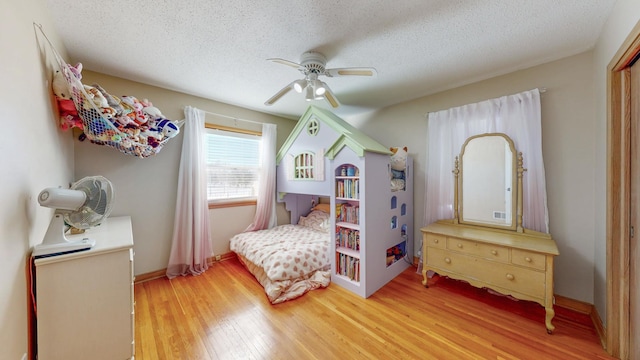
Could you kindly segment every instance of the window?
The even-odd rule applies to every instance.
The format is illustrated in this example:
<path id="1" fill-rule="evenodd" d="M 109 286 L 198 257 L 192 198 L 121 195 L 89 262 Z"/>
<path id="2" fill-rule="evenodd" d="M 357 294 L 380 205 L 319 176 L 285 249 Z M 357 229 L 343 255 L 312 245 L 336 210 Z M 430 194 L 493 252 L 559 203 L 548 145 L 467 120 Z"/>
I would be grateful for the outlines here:
<path id="1" fill-rule="evenodd" d="M 294 179 L 314 179 L 314 163 L 313 158 L 314 160 L 314 154 L 309 152 L 304 152 L 295 157 L 295 168 Z"/>
<path id="2" fill-rule="evenodd" d="M 311 136 L 315 136 L 318 134 L 319 130 L 319 123 L 317 119 L 313 118 L 314 119 L 311 119 L 307 125 L 307 133 Z"/>
<path id="3" fill-rule="evenodd" d="M 207 124 L 205 139 L 207 170 L 207 198 L 209 202 L 228 202 L 256 200 L 259 180 L 261 134 L 256 132 L 217 127 Z"/>

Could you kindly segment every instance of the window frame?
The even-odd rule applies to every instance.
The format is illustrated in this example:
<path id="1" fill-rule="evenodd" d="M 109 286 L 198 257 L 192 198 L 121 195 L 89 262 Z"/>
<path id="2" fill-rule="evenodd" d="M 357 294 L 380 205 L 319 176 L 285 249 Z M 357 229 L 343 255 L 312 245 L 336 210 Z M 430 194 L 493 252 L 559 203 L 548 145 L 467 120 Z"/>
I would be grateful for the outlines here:
<path id="1" fill-rule="evenodd" d="M 257 205 L 257 197 L 250 197 L 252 198 L 231 199 L 227 199 L 211 200 L 207 199 L 209 209 L 215 209 L 232 207 L 249 206 L 253 206 Z M 263 132 L 254 130 L 244 129 L 209 123 L 205 123 L 205 129 L 216 130 L 238 133 L 257 136 L 261 138 Z"/>

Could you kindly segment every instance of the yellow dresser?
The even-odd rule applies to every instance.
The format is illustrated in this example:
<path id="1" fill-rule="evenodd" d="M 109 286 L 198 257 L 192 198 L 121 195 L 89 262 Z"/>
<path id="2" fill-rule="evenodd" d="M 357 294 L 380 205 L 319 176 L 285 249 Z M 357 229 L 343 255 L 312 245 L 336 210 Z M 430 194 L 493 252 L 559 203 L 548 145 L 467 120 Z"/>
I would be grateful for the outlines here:
<path id="1" fill-rule="evenodd" d="M 525 229 L 521 232 L 458 224 L 450 220 L 442 220 L 422 228 L 423 236 L 423 284 L 427 286 L 427 272 L 431 270 L 441 275 L 469 282 L 473 286 L 481 288 L 486 287 L 506 295 L 510 295 L 518 299 L 537 302 L 545 308 L 546 312 L 545 322 L 547 330 L 550 334 L 554 329 L 551 321 L 555 314 L 553 307 L 553 257 L 559 254 L 556 243 L 549 234 L 541 233 Z"/>

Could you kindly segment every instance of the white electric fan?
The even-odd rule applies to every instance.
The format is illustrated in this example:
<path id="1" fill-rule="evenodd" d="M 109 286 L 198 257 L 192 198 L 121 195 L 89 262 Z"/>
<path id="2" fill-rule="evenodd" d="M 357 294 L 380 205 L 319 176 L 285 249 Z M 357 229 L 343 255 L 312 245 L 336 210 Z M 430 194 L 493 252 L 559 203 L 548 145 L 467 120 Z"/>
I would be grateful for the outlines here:
<path id="1" fill-rule="evenodd" d="M 69 240 L 65 235 L 67 225 L 80 229 L 88 229 L 101 223 L 111 213 L 114 194 L 111 182 L 102 176 L 90 176 L 73 183 L 69 189 L 55 188 L 47 188 L 40 192 L 38 199 L 39 205 L 56 209 L 42 243 L 35 246 L 32 255 L 37 258 L 87 250 L 93 247 L 96 243 L 94 239 L 84 238 L 77 240 Z"/>

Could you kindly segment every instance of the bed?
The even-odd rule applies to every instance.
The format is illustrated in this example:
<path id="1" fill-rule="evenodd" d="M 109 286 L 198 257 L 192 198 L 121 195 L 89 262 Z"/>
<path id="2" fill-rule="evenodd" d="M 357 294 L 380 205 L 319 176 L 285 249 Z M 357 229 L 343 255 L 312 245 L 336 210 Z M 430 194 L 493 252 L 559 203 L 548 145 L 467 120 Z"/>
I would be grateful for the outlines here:
<path id="1" fill-rule="evenodd" d="M 299 297 L 311 290 L 327 287 L 331 280 L 329 250 L 331 237 L 330 232 L 329 204 L 319 204 L 306 216 L 300 216 L 297 224 L 289 224 L 277 226 L 272 229 L 241 233 L 232 237 L 230 241 L 230 248 L 237 256 L 241 262 L 253 275 L 263 287 L 270 302 L 276 304 Z"/>

